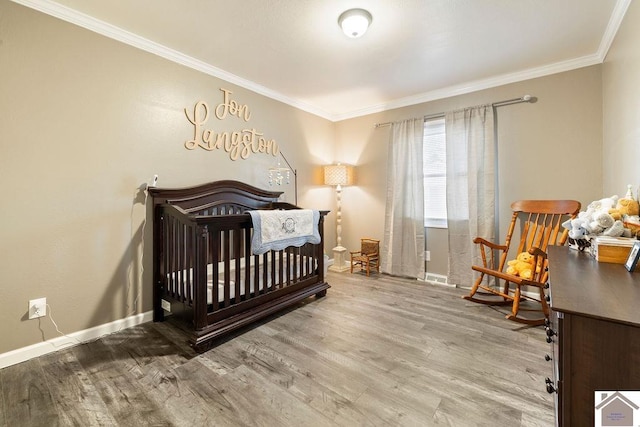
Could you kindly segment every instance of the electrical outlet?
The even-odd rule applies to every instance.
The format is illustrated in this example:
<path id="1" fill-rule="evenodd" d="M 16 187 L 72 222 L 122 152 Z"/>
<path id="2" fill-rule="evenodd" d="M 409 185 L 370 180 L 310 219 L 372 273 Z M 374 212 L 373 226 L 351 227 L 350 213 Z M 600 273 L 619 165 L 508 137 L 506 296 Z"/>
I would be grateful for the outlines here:
<path id="1" fill-rule="evenodd" d="M 430 261 L 430 251 L 428 250 L 426 251 L 425 252 L 425 259 L 426 261 Z"/>
<path id="2" fill-rule="evenodd" d="M 167 301 L 163 299 L 161 301 L 161 305 L 164 310 L 168 312 L 171 312 L 171 306 L 170 302 Z"/>
<path id="3" fill-rule="evenodd" d="M 33 319 L 41 317 L 46 316 L 46 298 L 38 298 L 40 299 L 29 300 L 29 319 Z"/>

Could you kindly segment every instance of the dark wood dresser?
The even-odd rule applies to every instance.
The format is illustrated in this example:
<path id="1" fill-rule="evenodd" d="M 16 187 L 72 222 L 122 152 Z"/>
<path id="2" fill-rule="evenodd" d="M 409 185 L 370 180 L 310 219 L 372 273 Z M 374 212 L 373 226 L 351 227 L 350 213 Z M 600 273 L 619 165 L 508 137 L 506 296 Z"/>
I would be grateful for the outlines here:
<path id="1" fill-rule="evenodd" d="M 551 353 L 545 357 L 553 364 L 553 375 L 547 379 L 547 390 L 555 395 L 556 425 L 565 427 L 594 425 L 595 391 L 640 391 L 640 271 L 629 273 L 623 265 L 598 262 L 588 254 L 563 247 L 549 246 L 549 294 L 551 310 L 550 321 L 546 328 L 547 340 L 551 345 Z"/>

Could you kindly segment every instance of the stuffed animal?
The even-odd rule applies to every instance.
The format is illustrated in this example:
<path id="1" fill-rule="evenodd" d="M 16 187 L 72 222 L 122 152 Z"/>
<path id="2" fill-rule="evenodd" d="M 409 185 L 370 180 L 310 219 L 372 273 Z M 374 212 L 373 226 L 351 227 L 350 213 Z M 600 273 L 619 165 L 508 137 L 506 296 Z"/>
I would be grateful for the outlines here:
<path id="1" fill-rule="evenodd" d="M 587 240 L 587 231 L 582 220 L 578 218 L 573 219 L 566 220 L 562 225 L 563 227 L 569 230 L 568 235 L 569 238 L 577 240 Z"/>
<path id="2" fill-rule="evenodd" d="M 590 203 L 587 207 L 586 211 L 581 211 L 575 219 L 566 221 L 561 225 L 565 228 L 569 230 L 569 238 L 578 241 L 578 246 L 580 246 L 580 241 L 588 241 L 589 238 L 602 235 L 613 237 L 629 237 L 640 234 L 640 220 L 635 227 L 634 218 L 638 218 L 640 207 L 638 203 L 633 197 L 630 186 L 624 198 L 620 199 L 615 195 L 597 200 Z"/>
<path id="3" fill-rule="evenodd" d="M 586 211 L 579 213 L 577 218 L 589 237 L 594 236 L 603 235 L 617 237 L 625 234 L 625 230 L 624 226 L 620 220 L 613 216 L 610 212 L 617 213 L 617 210 L 613 207 L 617 206 L 618 200 L 618 195 L 609 197 L 594 201 L 589 204 Z M 564 226 L 571 230 L 573 226 L 571 228 Z"/>
<path id="4" fill-rule="evenodd" d="M 524 279 L 531 279 L 533 276 L 535 267 L 534 264 L 534 256 L 526 252 L 522 252 L 517 255 L 516 260 L 511 260 L 507 262 L 508 267 L 505 273 L 521 277 Z"/>
<path id="5" fill-rule="evenodd" d="M 611 209 L 615 208 L 618 200 L 618 195 L 613 195 L 613 196 L 600 199 L 600 200 L 593 201 L 589 204 L 587 208 L 587 213 L 590 209 L 592 212 L 601 211 L 607 212 Z"/>
<path id="6" fill-rule="evenodd" d="M 625 219 L 623 224 L 624 224 L 625 229 L 629 230 L 630 234 L 629 238 L 630 237 L 640 237 L 640 216 L 636 215 L 628 215 Z"/>
<path id="7" fill-rule="evenodd" d="M 623 198 L 617 201 L 616 208 L 609 211 L 609 214 L 617 220 L 623 220 L 627 216 L 638 216 L 640 209 L 640 207 L 637 201 L 631 198 Z"/>

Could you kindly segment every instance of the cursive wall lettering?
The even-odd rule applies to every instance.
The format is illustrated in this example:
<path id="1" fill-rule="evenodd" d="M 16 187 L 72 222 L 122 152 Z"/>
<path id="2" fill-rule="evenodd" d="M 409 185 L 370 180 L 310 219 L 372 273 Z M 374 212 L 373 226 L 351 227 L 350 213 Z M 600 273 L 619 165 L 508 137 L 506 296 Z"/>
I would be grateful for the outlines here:
<path id="1" fill-rule="evenodd" d="M 220 89 L 223 93 L 223 102 L 216 107 L 215 114 L 218 119 L 222 120 L 229 114 L 237 116 L 238 118 L 242 118 L 245 122 L 249 121 L 251 114 L 247 105 L 243 105 L 239 104 L 235 101 L 230 99 L 232 92 L 222 88 Z"/>
<path id="2" fill-rule="evenodd" d="M 253 128 L 230 132 L 226 131 L 217 133 L 213 130 L 205 127 L 209 117 L 209 105 L 203 101 L 198 101 L 193 108 L 192 114 L 185 108 L 184 110 L 188 120 L 193 126 L 193 139 L 184 142 L 185 148 L 192 150 L 199 147 L 209 151 L 222 149 L 229 154 L 231 160 L 246 159 L 253 153 L 259 153 L 270 154 L 275 157 L 279 154 L 279 147 L 275 140 L 265 138 L 262 133 Z M 245 117 L 249 117 L 248 108 L 243 107 L 238 109 L 236 104 L 232 104 L 235 106 L 224 109 L 224 118 L 227 113 L 238 114 L 242 111 Z M 222 90 L 225 94 L 225 103 L 217 105 L 215 115 L 219 118 L 218 111 L 221 105 L 227 105 L 227 95 L 228 91 Z"/>

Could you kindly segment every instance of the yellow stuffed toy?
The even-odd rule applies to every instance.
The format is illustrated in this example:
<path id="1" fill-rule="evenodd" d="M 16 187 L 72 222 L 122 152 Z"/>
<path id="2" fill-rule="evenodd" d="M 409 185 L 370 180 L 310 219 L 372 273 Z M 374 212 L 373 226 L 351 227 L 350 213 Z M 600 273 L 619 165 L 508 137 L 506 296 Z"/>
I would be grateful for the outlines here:
<path id="1" fill-rule="evenodd" d="M 636 200 L 629 198 L 623 198 L 618 200 L 617 204 L 615 209 L 610 209 L 609 213 L 614 219 L 618 220 L 623 219 L 627 216 L 634 216 L 639 214 L 640 208 L 638 203 Z"/>
<path id="2" fill-rule="evenodd" d="M 508 267 L 505 273 L 521 277 L 524 279 L 528 280 L 532 278 L 534 273 L 535 266 L 534 265 L 534 256 L 526 252 L 522 252 L 518 254 L 515 260 L 511 260 L 507 262 Z"/>
<path id="3" fill-rule="evenodd" d="M 628 184 L 627 191 L 625 197 L 618 200 L 615 208 L 609 209 L 609 214 L 616 220 L 625 220 L 627 216 L 636 216 L 640 214 L 640 206 L 637 200 L 633 197 L 632 186 Z"/>

